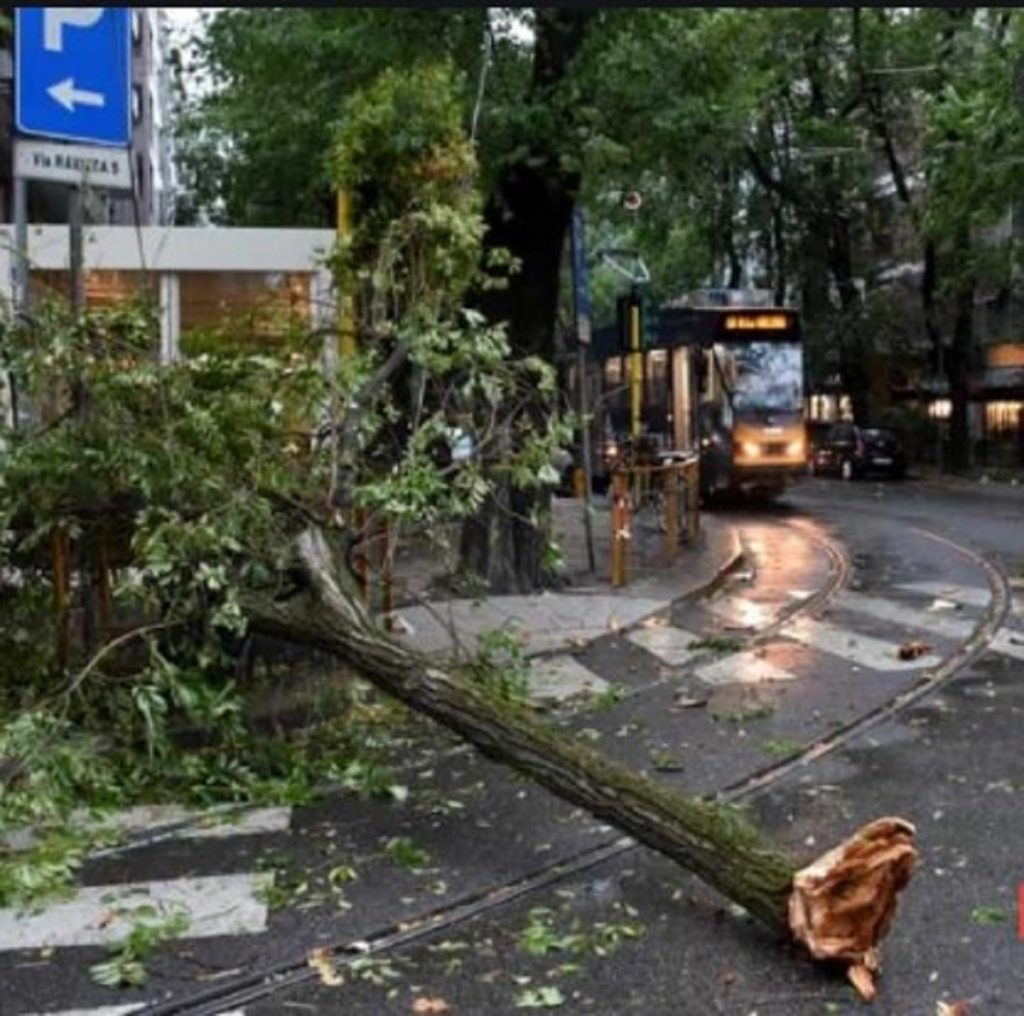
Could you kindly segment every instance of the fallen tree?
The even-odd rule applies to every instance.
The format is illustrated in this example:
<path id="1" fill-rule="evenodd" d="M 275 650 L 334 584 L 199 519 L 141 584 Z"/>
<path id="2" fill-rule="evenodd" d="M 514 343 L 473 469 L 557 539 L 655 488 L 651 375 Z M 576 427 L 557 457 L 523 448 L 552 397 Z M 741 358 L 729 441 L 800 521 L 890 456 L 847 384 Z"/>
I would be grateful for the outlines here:
<path id="1" fill-rule="evenodd" d="M 451 69 L 427 67 L 388 74 L 347 106 L 335 161 L 338 183 L 356 196 L 357 228 L 334 254 L 337 282 L 356 294 L 357 354 L 323 371 L 319 360 L 321 336 L 297 336 L 295 345 L 253 355 L 220 352 L 161 366 L 153 362 L 153 317 L 129 310 L 81 316 L 45 311 L 1 345 L 6 359 L 36 399 L 82 382 L 90 392 L 91 414 L 8 435 L 0 497 L 0 571 L 8 580 L 0 637 L 0 703 L 33 710 L 21 724 L 0 725 L 0 770 L 12 758 L 25 807 L 35 807 L 31 763 L 56 755 L 51 743 L 59 736 L 68 752 L 79 729 L 101 734 L 135 772 L 178 770 L 184 779 L 208 771 L 238 801 L 238 770 L 250 770 L 257 745 L 244 726 L 236 646 L 249 628 L 335 654 L 385 692 L 452 730 L 489 756 L 681 864 L 782 936 L 803 943 L 816 958 L 842 961 L 864 997 L 872 997 L 878 945 L 916 860 L 912 828 L 896 818 L 873 823 L 807 868 L 775 849 L 728 807 L 680 796 L 553 730 L 526 708 L 510 703 L 457 668 L 438 665 L 393 641 L 364 609 L 349 557 L 364 553 L 375 525 L 414 526 L 437 538 L 451 522 L 469 517 L 503 484 L 533 492 L 552 482 L 551 454 L 565 433 L 560 420 L 528 411 L 538 392 L 554 392 L 554 370 L 540 358 L 514 358 L 501 325 L 465 308 L 464 294 L 478 276 L 483 225 L 474 184 L 474 157 L 462 130 Z M 64 594 L 50 605 L 46 580 L 12 583 L 9 576 L 45 555 L 45 546 L 88 536 L 90 521 L 117 505 L 131 506 L 110 564 L 123 553 L 125 564 L 112 592 L 132 606 L 131 628 L 88 659 L 80 646 L 69 660 L 36 659 L 30 631 L 69 630 Z M 216 742 L 209 771 L 186 765 L 172 721 L 203 727 Z M 76 804 L 63 764 L 55 821 Z M 86 556 L 60 554 L 82 572 Z M 75 588 L 68 576 L 51 588 Z"/>
<path id="2" fill-rule="evenodd" d="M 311 527 L 298 538 L 297 552 L 310 586 L 303 594 L 285 599 L 248 599 L 246 609 L 256 629 L 336 654 L 383 691 L 463 737 L 492 760 L 513 767 L 553 793 L 678 862 L 769 927 L 804 944 L 816 959 L 841 961 L 863 998 L 873 1000 L 878 944 L 890 926 L 898 893 L 905 887 L 916 861 L 913 827 L 899 819 L 878 819 L 806 868 L 800 869 L 795 861 L 771 847 L 732 808 L 675 793 L 553 730 L 524 707 L 498 699 L 485 688 L 399 644 L 375 624 L 361 604 L 354 582 L 320 530 Z"/>

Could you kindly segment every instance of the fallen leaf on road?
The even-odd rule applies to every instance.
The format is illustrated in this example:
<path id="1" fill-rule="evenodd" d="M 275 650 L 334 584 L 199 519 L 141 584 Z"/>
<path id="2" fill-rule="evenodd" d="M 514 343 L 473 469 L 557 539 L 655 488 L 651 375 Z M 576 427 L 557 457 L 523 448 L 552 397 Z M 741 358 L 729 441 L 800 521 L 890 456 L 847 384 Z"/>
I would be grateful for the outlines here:
<path id="1" fill-rule="evenodd" d="M 959 605 L 951 601 L 937 597 L 929 606 L 926 610 L 931 611 L 939 611 L 944 610 L 959 609 Z"/>
<path id="2" fill-rule="evenodd" d="M 967 1001 L 963 1000 L 958 1000 L 951 1003 L 946 1003 L 941 1001 L 937 1002 L 936 1012 L 936 1016 L 968 1016 L 969 1012 L 969 1005 Z"/>
<path id="3" fill-rule="evenodd" d="M 117 920 L 117 915 L 114 911 L 106 910 L 101 915 L 97 923 L 97 927 L 102 930 L 108 927 Z"/>
<path id="4" fill-rule="evenodd" d="M 316 947 L 308 954 L 307 961 L 308 965 L 316 971 L 322 984 L 329 986 L 340 986 L 345 982 L 335 968 L 331 951 L 328 947 Z"/>
<path id="5" fill-rule="evenodd" d="M 611 631 L 617 631 L 621 629 L 622 625 L 618 618 L 616 616 L 612 615 L 608 620 L 606 624 L 606 628 Z"/>
<path id="6" fill-rule="evenodd" d="M 676 708 L 695 708 L 707 705 L 707 699 L 701 699 L 681 696 L 676 698 L 674 703 Z"/>
<path id="7" fill-rule="evenodd" d="M 910 641 L 900 646 L 898 652 L 899 659 L 904 661 L 913 660 L 925 655 L 932 650 L 932 646 L 926 643 L 919 641 Z"/>
<path id="8" fill-rule="evenodd" d="M 428 1016 L 428 1014 L 442 1014 L 450 1011 L 449 1007 L 445 1000 L 441 998 L 418 997 L 412 1004 L 411 1011 L 419 1016 Z"/>

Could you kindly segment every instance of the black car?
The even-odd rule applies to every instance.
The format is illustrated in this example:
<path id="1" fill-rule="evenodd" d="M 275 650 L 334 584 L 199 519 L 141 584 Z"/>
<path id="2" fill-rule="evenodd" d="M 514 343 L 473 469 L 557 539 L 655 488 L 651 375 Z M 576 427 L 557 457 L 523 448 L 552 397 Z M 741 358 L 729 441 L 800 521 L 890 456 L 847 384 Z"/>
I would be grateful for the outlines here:
<path id="1" fill-rule="evenodd" d="M 837 475 L 845 479 L 853 479 L 872 474 L 882 474 L 895 478 L 902 478 L 906 472 L 906 457 L 898 437 L 890 430 L 875 428 L 864 428 L 850 424 L 845 423 L 834 425 L 813 453 L 811 463 L 814 475 Z"/>

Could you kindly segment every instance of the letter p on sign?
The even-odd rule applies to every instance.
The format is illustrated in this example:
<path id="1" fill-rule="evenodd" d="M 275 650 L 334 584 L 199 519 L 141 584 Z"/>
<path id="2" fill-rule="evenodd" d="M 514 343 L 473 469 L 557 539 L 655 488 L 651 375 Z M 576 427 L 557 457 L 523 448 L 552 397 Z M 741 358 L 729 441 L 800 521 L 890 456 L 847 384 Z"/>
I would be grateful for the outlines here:
<path id="1" fill-rule="evenodd" d="M 103 14 L 105 8 L 81 7 L 45 7 L 44 12 L 44 48 L 49 51 L 63 52 L 63 30 L 66 25 L 84 29 L 90 28 L 98 22 Z"/>

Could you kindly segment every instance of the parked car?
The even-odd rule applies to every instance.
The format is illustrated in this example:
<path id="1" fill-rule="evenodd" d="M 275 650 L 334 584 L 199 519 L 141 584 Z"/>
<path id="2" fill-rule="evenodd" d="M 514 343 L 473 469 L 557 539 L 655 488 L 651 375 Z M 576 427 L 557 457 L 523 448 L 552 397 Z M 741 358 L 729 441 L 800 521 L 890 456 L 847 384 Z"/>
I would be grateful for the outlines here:
<path id="1" fill-rule="evenodd" d="M 850 424 L 835 424 L 813 453 L 811 461 L 812 470 L 815 475 L 836 475 L 848 480 L 874 474 L 882 474 L 901 479 L 906 474 L 906 456 L 900 440 L 893 431 L 877 428 L 864 428 Z"/>

